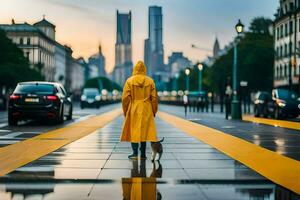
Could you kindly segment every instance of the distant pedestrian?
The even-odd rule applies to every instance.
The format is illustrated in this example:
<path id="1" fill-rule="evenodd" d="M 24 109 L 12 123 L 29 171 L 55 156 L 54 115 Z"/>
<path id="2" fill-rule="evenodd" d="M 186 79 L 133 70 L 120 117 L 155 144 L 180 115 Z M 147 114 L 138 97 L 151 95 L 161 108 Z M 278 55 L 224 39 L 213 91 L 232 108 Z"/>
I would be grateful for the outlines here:
<path id="1" fill-rule="evenodd" d="M 187 108 L 189 103 L 188 96 L 185 94 L 183 97 L 183 103 L 184 107 L 185 117 L 187 116 Z"/>
<path id="2" fill-rule="evenodd" d="M 141 158 L 146 159 L 146 141 L 157 142 L 156 128 L 154 118 L 157 112 L 158 108 L 158 103 L 157 94 L 154 81 L 150 77 L 146 76 L 146 67 L 142 61 L 139 61 L 135 66 L 131 77 L 127 79 L 123 89 L 122 100 L 122 106 L 125 118 L 121 137 L 121 141 L 131 142 L 133 153 L 127 157 L 130 159 L 137 159 L 138 155 L 139 143 L 141 143 Z"/>
<path id="3" fill-rule="evenodd" d="M 229 85 L 226 87 L 225 96 L 225 118 L 228 119 L 228 118 L 231 113 L 231 102 L 232 90 L 230 86 Z"/>

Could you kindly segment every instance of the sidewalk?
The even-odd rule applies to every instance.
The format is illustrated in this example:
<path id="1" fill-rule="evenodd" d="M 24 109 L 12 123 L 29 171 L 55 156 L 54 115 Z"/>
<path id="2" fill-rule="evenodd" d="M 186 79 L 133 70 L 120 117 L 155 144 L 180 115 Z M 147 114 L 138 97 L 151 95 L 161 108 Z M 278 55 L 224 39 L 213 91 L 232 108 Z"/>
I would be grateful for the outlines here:
<path id="1" fill-rule="evenodd" d="M 206 199 L 235 200 L 257 198 L 272 199 L 283 192 L 290 196 L 289 192 L 275 185 L 245 166 L 221 153 L 217 150 L 182 132 L 161 119 L 156 119 L 159 138 L 165 137 L 164 146 L 164 152 L 160 165 L 156 161 L 155 166 L 150 162 L 151 151 L 148 143 L 147 152 L 147 162 L 127 160 L 127 155 L 131 152 L 130 143 L 120 143 L 119 138 L 123 117 L 119 117 L 106 126 L 50 154 L 28 164 L 20 168 L 0 179 L 0 199 L 7 200 L 21 198 L 28 199 L 32 198 L 60 200 L 95 199 L 129 199 L 134 196 L 140 199 Z"/>

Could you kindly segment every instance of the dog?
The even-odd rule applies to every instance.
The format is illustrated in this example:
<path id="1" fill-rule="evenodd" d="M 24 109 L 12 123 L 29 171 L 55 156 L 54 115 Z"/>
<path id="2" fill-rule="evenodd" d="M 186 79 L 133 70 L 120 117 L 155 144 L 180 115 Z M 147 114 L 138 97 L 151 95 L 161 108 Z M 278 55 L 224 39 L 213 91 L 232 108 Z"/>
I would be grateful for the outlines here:
<path id="1" fill-rule="evenodd" d="M 158 164 L 159 165 L 157 169 L 156 166 L 156 162 L 153 162 L 153 167 L 152 172 L 150 176 L 151 177 L 157 178 L 161 178 L 162 176 L 163 171 L 162 166 L 159 161 Z"/>
<path id="2" fill-rule="evenodd" d="M 155 142 L 151 142 L 152 153 L 152 157 L 151 161 L 154 162 L 156 158 L 157 153 L 158 154 L 158 158 L 157 161 L 160 161 L 160 159 L 162 155 L 163 151 L 163 147 L 161 143 L 164 141 L 164 138 L 159 141 Z"/>

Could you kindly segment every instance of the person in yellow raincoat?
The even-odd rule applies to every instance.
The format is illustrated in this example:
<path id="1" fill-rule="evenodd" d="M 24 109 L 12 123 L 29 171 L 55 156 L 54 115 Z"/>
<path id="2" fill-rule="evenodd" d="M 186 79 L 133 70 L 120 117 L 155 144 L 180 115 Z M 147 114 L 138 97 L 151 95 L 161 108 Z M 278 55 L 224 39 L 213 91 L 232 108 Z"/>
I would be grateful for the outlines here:
<path id="1" fill-rule="evenodd" d="M 146 160 L 146 142 L 157 142 L 157 137 L 156 128 L 154 118 L 158 109 L 158 103 L 157 94 L 154 81 L 150 77 L 146 76 L 147 71 L 146 67 L 142 61 L 138 61 L 133 70 L 132 76 L 128 78 L 125 84 L 123 89 L 122 100 L 122 106 L 125 118 L 122 131 L 121 137 L 121 141 L 131 142 L 133 153 L 127 157 L 130 159 L 136 159 L 138 156 L 138 151 L 139 143 L 141 143 L 141 158 Z"/>

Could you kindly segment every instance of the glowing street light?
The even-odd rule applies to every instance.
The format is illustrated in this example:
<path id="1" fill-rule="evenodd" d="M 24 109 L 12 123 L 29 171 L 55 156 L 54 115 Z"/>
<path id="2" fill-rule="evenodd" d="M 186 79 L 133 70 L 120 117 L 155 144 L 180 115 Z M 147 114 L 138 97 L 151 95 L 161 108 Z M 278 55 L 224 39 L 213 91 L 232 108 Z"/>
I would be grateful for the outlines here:
<path id="1" fill-rule="evenodd" d="M 199 69 L 198 74 L 198 81 L 199 81 L 198 85 L 199 89 L 198 87 L 199 91 L 202 91 L 202 76 L 203 64 L 199 63 L 197 64 L 198 68 L 198 71 Z"/>
<path id="2" fill-rule="evenodd" d="M 189 79 L 190 69 L 188 68 L 185 69 L 186 79 L 186 89 L 189 93 Z"/>

